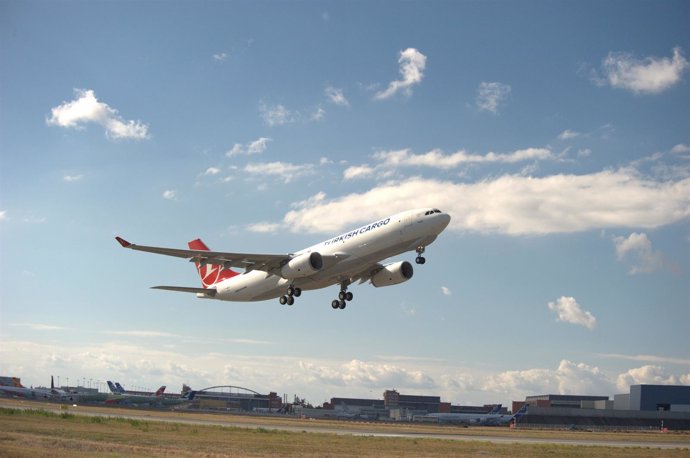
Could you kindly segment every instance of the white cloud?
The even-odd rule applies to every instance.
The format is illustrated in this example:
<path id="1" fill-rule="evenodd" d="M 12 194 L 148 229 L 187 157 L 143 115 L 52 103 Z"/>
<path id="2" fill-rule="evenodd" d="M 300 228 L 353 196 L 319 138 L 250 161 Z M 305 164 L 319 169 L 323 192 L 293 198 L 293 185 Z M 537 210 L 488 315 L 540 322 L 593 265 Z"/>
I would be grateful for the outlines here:
<path id="1" fill-rule="evenodd" d="M 146 330 L 133 330 L 129 331 L 106 331 L 103 333 L 107 334 L 119 336 L 140 337 L 181 337 L 178 335 L 160 331 Z"/>
<path id="2" fill-rule="evenodd" d="M 331 86 L 325 87 L 325 94 L 329 101 L 334 104 L 340 106 L 350 106 L 349 102 L 345 96 L 342 90 Z"/>
<path id="3" fill-rule="evenodd" d="M 684 144 L 677 144 L 671 149 L 671 153 L 676 154 L 680 154 L 689 153 L 690 151 L 690 147 Z"/>
<path id="4" fill-rule="evenodd" d="M 311 114 L 309 118 L 311 122 L 312 121 L 318 121 L 322 120 L 325 116 L 326 115 L 326 111 L 322 108 L 321 107 L 317 107 Z"/>
<path id="5" fill-rule="evenodd" d="M 174 190 L 165 190 L 162 195 L 164 199 L 170 200 L 174 200 L 176 197 L 176 191 Z"/>
<path id="6" fill-rule="evenodd" d="M 441 288 L 443 295 L 447 296 L 451 296 L 452 295 L 452 291 L 447 287 L 446 286 L 442 286 Z"/>
<path id="7" fill-rule="evenodd" d="M 371 363 L 355 359 L 337 366 L 330 365 L 326 366 L 301 361 L 299 369 L 307 374 L 308 380 L 328 386 L 344 387 L 357 386 L 372 389 L 378 389 L 382 387 L 413 388 L 433 388 L 437 385 L 432 378 L 421 371 L 408 369 L 392 364 Z"/>
<path id="8" fill-rule="evenodd" d="M 249 225 L 247 228 L 250 232 L 263 233 L 274 233 L 280 230 L 282 224 L 274 223 L 270 223 L 264 222 L 262 223 L 257 223 Z"/>
<path id="9" fill-rule="evenodd" d="M 7 211 L 6 210 L 2 210 L 1 212 L 0 210 L 0 221 L 3 221 L 8 219 L 7 215 Z"/>
<path id="10" fill-rule="evenodd" d="M 665 363 L 681 365 L 686 365 L 690 366 L 690 358 L 679 358 L 662 356 L 652 355 L 629 355 L 610 353 L 600 354 L 599 356 L 607 358 L 622 359 L 627 360 L 648 362 Z"/>
<path id="11" fill-rule="evenodd" d="M 221 171 L 219 168 L 215 167 L 209 167 L 204 173 L 204 175 L 216 175 L 220 173 Z"/>
<path id="12" fill-rule="evenodd" d="M 648 57 L 640 60 L 628 53 L 616 53 L 612 52 L 602 61 L 601 70 L 603 78 L 595 74 L 594 78 L 596 83 L 600 85 L 608 84 L 612 87 L 629 90 L 637 94 L 642 93 L 650 94 L 659 93 L 671 87 L 680 81 L 684 72 L 689 66 L 688 61 L 683 57 L 681 47 L 675 47 L 673 51 L 673 58 L 666 58 Z"/>
<path id="13" fill-rule="evenodd" d="M 316 205 L 325 200 L 326 196 L 325 192 L 320 192 L 304 200 L 292 203 L 291 206 L 293 208 L 305 208 L 310 207 Z"/>
<path id="14" fill-rule="evenodd" d="M 261 137 L 256 140 L 249 142 L 243 145 L 239 143 L 235 143 L 231 149 L 226 152 L 226 157 L 232 157 L 240 155 L 251 155 L 260 154 L 264 152 L 267 148 L 269 143 L 273 139 L 266 137 Z"/>
<path id="15" fill-rule="evenodd" d="M 556 175 L 539 178 L 511 175 L 506 175 L 470 184 L 420 178 L 411 178 L 383 183 L 365 192 L 355 193 L 288 212 L 284 217 L 285 224 L 296 232 L 328 233 L 337 232 L 354 225 L 410 208 L 410 202 L 415 202 L 415 206 L 428 206 L 441 208 L 452 216 L 450 226 L 451 230 L 516 235 L 567 233 L 617 227 L 656 228 L 690 217 L 690 178 L 673 181 L 656 181 L 643 177 L 628 168 L 583 175 Z"/>
<path id="16" fill-rule="evenodd" d="M 82 173 L 78 175 L 67 175 L 63 176 L 63 181 L 68 182 L 75 182 L 81 180 L 83 177 Z"/>
<path id="17" fill-rule="evenodd" d="M 505 84 L 498 82 L 481 82 L 477 90 L 476 104 L 480 111 L 489 111 L 495 114 L 497 113 L 499 107 L 510 94 L 512 90 L 510 85 Z"/>
<path id="18" fill-rule="evenodd" d="M 581 133 L 567 129 L 565 130 L 559 134 L 558 138 L 561 140 L 565 140 L 569 139 L 576 138 L 581 135 L 579 134 Z"/>
<path id="19" fill-rule="evenodd" d="M 228 59 L 228 54 L 224 52 L 220 52 L 222 53 L 217 53 L 212 55 L 213 60 L 217 62 L 223 62 Z"/>
<path id="20" fill-rule="evenodd" d="M 629 272 L 630 276 L 640 273 L 650 273 L 662 268 L 664 263 L 664 258 L 662 252 L 653 250 L 651 242 L 645 233 L 632 233 L 627 238 L 619 236 L 613 238 L 614 243 L 618 260 L 623 261 L 630 255 L 633 259 L 633 264 Z"/>
<path id="21" fill-rule="evenodd" d="M 628 391 L 630 385 L 643 384 L 650 384 L 673 385 L 686 382 L 681 381 L 687 378 L 687 376 L 682 376 L 678 377 L 673 375 L 669 375 L 663 367 L 654 365 L 646 365 L 641 367 L 631 369 L 624 373 L 618 375 L 616 385 L 620 391 Z"/>
<path id="22" fill-rule="evenodd" d="M 401 79 L 390 82 L 386 90 L 375 93 L 374 99 L 381 100 L 389 98 L 396 94 L 400 90 L 407 96 L 411 95 L 413 85 L 418 84 L 422 81 L 426 64 L 426 56 L 414 48 L 408 48 L 400 53 L 399 59 Z"/>
<path id="23" fill-rule="evenodd" d="M 544 394 L 548 393 L 569 394 L 578 394 L 582 395 L 608 393 L 612 391 L 614 385 L 599 368 L 590 366 L 584 363 L 575 363 L 568 360 L 561 360 L 557 369 L 529 369 L 517 371 L 507 371 L 487 377 L 482 386 L 482 390 L 497 393 L 504 393 L 514 399 L 521 399 L 530 394 Z"/>
<path id="24" fill-rule="evenodd" d="M 435 149 L 423 154 L 417 154 L 411 153 L 409 149 L 377 152 L 374 156 L 375 159 L 381 162 L 383 166 L 389 167 L 412 166 L 420 166 L 444 169 L 454 168 L 462 164 L 475 163 L 514 163 L 531 160 L 543 160 L 554 159 L 552 152 L 547 148 L 528 148 L 505 154 L 490 152 L 485 155 L 470 154 L 462 150 L 452 154 L 446 155 L 441 150 Z"/>
<path id="25" fill-rule="evenodd" d="M 350 166 L 344 171 L 343 176 L 345 180 L 351 180 L 369 177 L 373 175 L 375 171 L 375 169 L 367 165 L 361 165 L 359 166 Z"/>
<path id="26" fill-rule="evenodd" d="M 281 104 L 270 106 L 261 103 L 259 107 L 260 114 L 265 123 L 271 127 L 276 126 L 280 126 L 299 122 L 303 123 L 316 122 L 322 120 L 325 116 L 326 112 L 322 107 L 318 106 L 312 109 L 290 110 Z"/>
<path id="27" fill-rule="evenodd" d="M 290 182 L 295 178 L 313 173 L 313 166 L 309 164 L 298 165 L 294 164 L 277 161 L 276 162 L 264 163 L 253 163 L 247 164 L 243 170 L 251 175 L 266 176 L 278 176 L 286 183 Z"/>
<path id="28" fill-rule="evenodd" d="M 588 311 L 583 310 L 573 297 L 568 297 L 562 296 L 554 302 L 549 302 L 547 307 L 551 310 L 556 312 L 558 316 L 558 320 L 578 325 L 584 326 L 591 330 L 596 326 L 596 318 Z"/>
<path id="29" fill-rule="evenodd" d="M 38 331 L 47 331 L 64 330 L 69 329 L 61 326 L 47 324 L 37 323 L 15 323 L 11 325 L 13 326 L 22 327 L 26 327 L 33 330 Z"/>
<path id="30" fill-rule="evenodd" d="M 261 104 L 259 109 L 260 109 L 261 116 L 266 124 L 270 126 L 279 126 L 295 122 L 297 116 L 281 104 L 272 106 L 268 106 Z"/>
<path id="31" fill-rule="evenodd" d="M 114 139 L 132 139 L 139 140 L 149 138 L 148 126 L 139 121 L 123 120 L 119 115 L 117 110 L 102 102 L 98 101 L 93 90 L 87 90 L 75 89 L 75 99 L 70 102 L 65 102 L 57 107 L 51 109 L 51 117 L 47 120 L 47 124 L 67 128 L 81 128 L 84 123 L 96 123 L 105 128 L 107 137 Z"/>

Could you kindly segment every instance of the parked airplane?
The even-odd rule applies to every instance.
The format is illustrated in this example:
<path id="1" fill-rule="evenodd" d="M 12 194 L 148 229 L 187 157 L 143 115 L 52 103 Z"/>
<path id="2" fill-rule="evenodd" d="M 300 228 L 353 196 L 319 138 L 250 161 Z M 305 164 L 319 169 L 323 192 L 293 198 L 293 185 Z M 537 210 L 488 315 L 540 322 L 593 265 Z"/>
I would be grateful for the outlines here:
<path id="1" fill-rule="evenodd" d="M 196 392 L 192 390 L 187 390 L 180 398 L 166 398 L 163 396 L 166 386 L 162 386 L 152 395 L 145 395 L 129 393 L 117 382 L 106 381 L 113 395 L 104 401 L 108 404 L 143 404 L 166 405 L 172 405 L 190 401 L 195 397 Z"/>
<path id="2" fill-rule="evenodd" d="M 146 395 L 127 393 L 118 382 L 114 384 L 110 381 L 107 381 L 108 386 L 114 395 L 106 400 L 105 402 L 109 404 L 146 404 L 155 403 L 162 399 L 166 386 L 162 386 L 156 391 L 154 395 Z"/>
<path id="3" fill-rule="evenodd" d="M 431 418 L 436 418 L 439 423 L 450 423 L 472 425 L 481 426 L 479 425 L 489 426 L 506 425 L 515 418 L 519 419 L 528 412 L 526 403 L 520 410 L 513 415 L 499 414 L 501 406 L 499 405 L 493 409 L 488 413 L 483 414 L 467 413 L 436 413 L 428 414 L 424 417 Z"/>
<path id="4" fill-rule="evenodd" d="M 199 239 L 189 242 L 189 250 L 137 245 L 116 236 L 116 240 L 125 248 L 183 258 L 195 263 L 202 282 L 202 288 L 173 286 L 156 286 L 152 288 L 174 291 L 196 293 L 197 297 L 231 301 L 257 301 L 278 298 L 281 304 L 293 305 L 296 297 L 300 296 L 303 290 L 319 289 L 336 284 L 341 285 L 338 299 L 332 301 L 331 306 L 335 309 L 345 309 L 347 301 L 353 300 L 353 294 L 347 291 L 348 286 L 357 281 L 361 284 L 369 280 L 374 287 L 390 286 L 409 280 L 413 274 L 413 266 L 405 260 L 382 265 L 382 260 L 413 250 L 417 253 L 416 264 L 424 264 L 426 260 L 422 255 L 426 249 L 449 224 L 451 217 L 437 209 L 426 208 L 405 211 L 363 226 L 292 254 L 263 254 L 218 252 L 212 251 Z M 243 273 L 231 270 L 232 266 L 245 269 Z"/>
<path id="5" fill-rule="evenodd" d="M 29 399 L 65 400 L 73 401 L 77 398 L 76 394 L 67 392 L 61 389 L 55 388 L 53 376 L 51 376 L 51 388 L 27 388 L 18 383 L 16 384 L 19 386 L 0 386 L 0 394 L 12 397 L 19 397 Z"/>

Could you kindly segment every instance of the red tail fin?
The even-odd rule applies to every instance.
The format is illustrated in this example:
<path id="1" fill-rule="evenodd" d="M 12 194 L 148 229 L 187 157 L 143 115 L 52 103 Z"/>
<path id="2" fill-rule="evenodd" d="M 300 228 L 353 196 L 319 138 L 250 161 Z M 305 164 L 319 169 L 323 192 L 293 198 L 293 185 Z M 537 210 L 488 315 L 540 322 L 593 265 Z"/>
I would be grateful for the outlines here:
<path id="1" fill-rule="evenodd" d="M 221 281 L 238 275 L 239 273 L 218 264 L 201 264 L 197 262 L 195 263 L 204 288 L 208 288 Z M 193 250 L 198 250 L 209 251 L 209 249 L 199 238 L 188 243 L 189 248 Z"/>
<path id="2" fill-rule="evenodd" d="M 158 397 L 162 396 L 166 388 L 166 386 L 162 386 L 156 391 L 155 396 Z"/>

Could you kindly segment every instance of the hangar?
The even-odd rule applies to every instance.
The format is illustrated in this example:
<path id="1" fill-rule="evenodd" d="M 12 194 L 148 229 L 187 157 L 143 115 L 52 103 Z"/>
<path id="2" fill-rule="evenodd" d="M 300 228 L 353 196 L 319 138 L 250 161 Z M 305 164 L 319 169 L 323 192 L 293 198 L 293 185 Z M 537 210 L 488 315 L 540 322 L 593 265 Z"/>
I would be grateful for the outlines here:
<path id="1" fill-rule="evenodd" d="M 606 428 L 622 429 L 629 428 L 690 430 L 690 386 L 672 385 L 631 385 L 629 393 L 615 395 L 612 402 L 607 396 L 550 395 L 529 396 L 522 402 L 513 402 L 513 411 L 517 411 L 524 403 L 529 405 L 527 414 L 520 419 L 517 426 L 526 427 L 564 426 L 608 429 Z"/>

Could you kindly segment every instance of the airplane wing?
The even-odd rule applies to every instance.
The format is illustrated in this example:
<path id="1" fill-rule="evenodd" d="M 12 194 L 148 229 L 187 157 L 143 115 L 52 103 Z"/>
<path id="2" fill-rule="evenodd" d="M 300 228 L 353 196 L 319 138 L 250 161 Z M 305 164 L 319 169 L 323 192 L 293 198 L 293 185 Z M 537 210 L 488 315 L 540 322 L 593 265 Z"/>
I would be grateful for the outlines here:
<path id="1" fill-rule="evenodd" d="M 202 264 L 217 264 L 222 265 L 227 268 L 234 267 L 241 268 L 247 270 L 258 270 L 269 272 L 279 269 L 286 261 L 290 260 L 290 256 L 285 254 L 267 254 L 237 253 L 171 248 L 137 245 L 129 242 L 120 237 L 115 237 L 122 247 L 131 249 L 141 251 L 188 259 L 191 262 L 198 262 Z M 169 289 L 172 287 L 166 287 L 158 289 Z M 184 292 L 197 292 L 195 291 L 187 291 L 185 288 Z"/>
<path id="2" fill-rule="evenodd" d="M 172 291 L 193 293 L 202 294 L 212 297 L 214 297 L 217 292 L 215 288 L 199 288 L 191 287 L 169 286 L 155 286 L 150 288 L 152 289 L 167 290 Z"/>
<path id="3" fill-rule="evenodd" d="M 368 266 L 363 270 L 352 276 L 350 280 L 353 283 L 357 281 L 361 284 L 366 282 L 370 280 L 375 274 L 384 269 L 383 265 L 379 263 L 375 263 L 375 264 Z"/>

